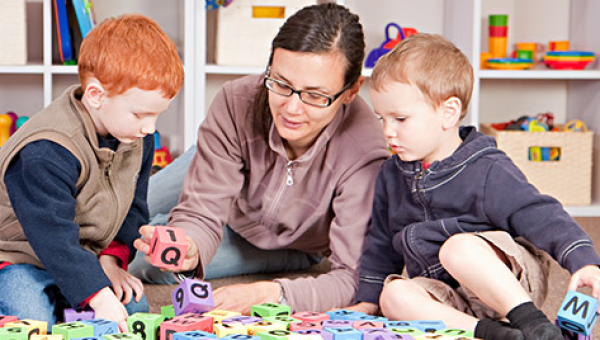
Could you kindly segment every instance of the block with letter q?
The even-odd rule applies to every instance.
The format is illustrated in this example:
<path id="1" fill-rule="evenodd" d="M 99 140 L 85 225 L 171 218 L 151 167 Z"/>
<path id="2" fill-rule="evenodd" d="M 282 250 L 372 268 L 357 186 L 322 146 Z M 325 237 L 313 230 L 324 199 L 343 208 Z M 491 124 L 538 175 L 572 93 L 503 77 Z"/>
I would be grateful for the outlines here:
<path id="1" fill-rule="evenodd" d="M 184 230 L 180 228 L 165 226 L 156 226 L 151 242 L 151 248 L 150 252 L 151 264 L 156 267 L 160 268 L 177 270 L 182 268 L 186 252 L 188 248 L 188 244 Z"/>

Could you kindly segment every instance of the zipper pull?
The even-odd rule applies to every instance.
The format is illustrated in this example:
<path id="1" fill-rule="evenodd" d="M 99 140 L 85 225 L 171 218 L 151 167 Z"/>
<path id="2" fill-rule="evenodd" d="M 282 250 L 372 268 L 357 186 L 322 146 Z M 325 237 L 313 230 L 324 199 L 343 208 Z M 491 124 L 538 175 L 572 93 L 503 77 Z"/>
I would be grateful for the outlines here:
<path id="1" fill-rule="evenodd" d="M 287 168 L 287 175 L 286 184 L 289 186 L 293 185 L 294 181 L 293 182 L 293 178 L 292 161 L 288 161 Z"/>
<path id="2" fill-rule="evenodd" d="M 105 177 L 110 178 L 111 174 L 111 168 L 112 164 L 110 162 L 105 169 Z"/>

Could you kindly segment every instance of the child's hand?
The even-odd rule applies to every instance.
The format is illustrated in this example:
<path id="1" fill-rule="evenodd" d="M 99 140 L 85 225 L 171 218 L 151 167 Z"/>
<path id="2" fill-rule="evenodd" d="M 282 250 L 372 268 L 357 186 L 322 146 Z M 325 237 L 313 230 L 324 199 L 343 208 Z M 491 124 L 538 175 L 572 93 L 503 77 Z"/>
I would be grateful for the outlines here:
<path id="1" fill-rule="evenodd" d="M 571 278 L 568 287 L 569 290 L 576 290 L 582 287 L 588 287 L 592 289 L 592 296 L 595 298 L 600 300 L 600 268 L 595 265 L 589 265 L 584 267 L 583 267 L 574 273 Z M 600 314 L 600 306 L 598 311 Z"/>
<path id="2" fill-rule="evenodd" d="M 379 312 L 379 308 L 378 305 L 372 303 L 366 302 L 360 302 L 360 303 L 350 306 L 343 308 L 346 310 L 361 312 L 371 315 L 375 315 Z"/>
<path id="3" fill-rule="evenodd" d="M 95 317 L 117 322 L 120 330 L 122 333 L 128 332 L 128 328 L 126 320 L 128 314 L 124 306 L 117 298 L 113 292 L 108 286 L 102 289 L 90 300 L 89 305 L 94 311 Z"/>
<path id="4" fill-rule="evenodd" d="M 141 300 L 144 290 L 141 280 L 130 274 L 119 266 L 118 260 L 116 257 L 109 255 L 104 255 L 99 257 L 99 260 L 105 273 L 111 282 L 113 287 L 114 295 L 125 305 L 129 304 L 134 296 L 137 303 Z"/>
<path id="5" fill-rule="evenodd" d="M 145 258 L 148 263 L 151 263 L 150 254 L 151 245 L 150 244 L 154 230 L 155 230 L 155 226 L 145 225 L 140 227 L 139 231 L 142 236 L 134 241 L 134 247 L 139 251 L 146 254 Z M 183 266 L 179 271 L 189 271 L 193 269 L 197 268 L 200 262 L 200 257 L 198 247 L 194 241 L 188 236 L 186 236 L 188 244 L 188 249 L 185 255 Z"/>

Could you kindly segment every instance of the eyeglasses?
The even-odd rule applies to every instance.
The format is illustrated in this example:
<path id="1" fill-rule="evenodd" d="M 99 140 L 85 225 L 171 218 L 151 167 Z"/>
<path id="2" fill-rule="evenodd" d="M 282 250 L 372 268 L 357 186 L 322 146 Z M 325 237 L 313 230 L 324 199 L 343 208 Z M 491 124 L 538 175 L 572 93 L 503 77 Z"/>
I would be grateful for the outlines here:
<path id="1" fill-rule="evenodd" d="M 328 107 L 344 93 L 348 89 L 348 85 L 344 87 L 341 91 L 333 96 L 329 96 L 318 92 L 303 90 L 297 90 L 288 84 L 278 80 L 265 76 L 264 79 L 264 86 L 270 91 L 281 96 L 290 97 L 296 92 L 302 102 L 313 106 L 323 108 Z"/>

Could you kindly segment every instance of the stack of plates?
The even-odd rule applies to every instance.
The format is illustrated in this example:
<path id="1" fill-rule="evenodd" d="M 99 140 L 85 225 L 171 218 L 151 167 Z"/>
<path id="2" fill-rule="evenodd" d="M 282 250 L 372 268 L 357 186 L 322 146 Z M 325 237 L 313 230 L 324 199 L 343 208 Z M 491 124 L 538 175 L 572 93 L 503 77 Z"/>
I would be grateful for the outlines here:
<path id="1" fill-rule="evenodd" d="M 494 58 L 492 59 L 488 59 L 486 64 L 488 68 L 499 70 L 519 70 L 530 69 L 533 65 L 533 59 L 507 58 Z"/>
<path id="2" fill-rule="evenodd" d="M 595 61 L 594 52 L 578 51 L 554 51 L 550 52 L 547 52 L 542 61 L 548 66 L 554 69 L 569 70 L 581 70 L 585 68 L 589 63 Z"/>

